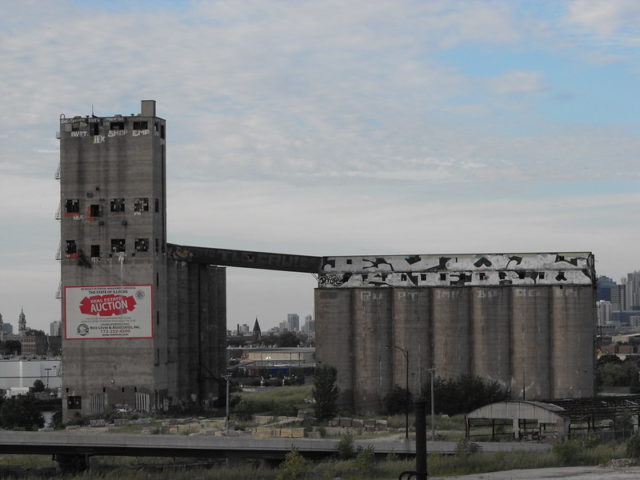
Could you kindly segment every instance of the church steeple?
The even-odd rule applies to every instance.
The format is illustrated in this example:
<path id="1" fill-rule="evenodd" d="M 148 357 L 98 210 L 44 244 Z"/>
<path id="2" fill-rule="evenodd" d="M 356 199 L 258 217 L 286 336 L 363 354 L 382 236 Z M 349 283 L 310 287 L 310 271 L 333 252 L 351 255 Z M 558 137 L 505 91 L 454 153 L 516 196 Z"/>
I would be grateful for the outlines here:
<path id="1" fill-rule="evenodd" d="M 260 339 L 261 337 L 261 331 L 257 317 L 256 318 L 253 329 L 253 335 L 255 339 Z"/>
<path id="2" fill-rule="evenodd" d="M 19 315 L 18 323 L 19 329 L 19 334 L 23 336 L 26 332 L 26 317 L 24 313 L 22 306 L 21 308 L 21 312 Z"/>

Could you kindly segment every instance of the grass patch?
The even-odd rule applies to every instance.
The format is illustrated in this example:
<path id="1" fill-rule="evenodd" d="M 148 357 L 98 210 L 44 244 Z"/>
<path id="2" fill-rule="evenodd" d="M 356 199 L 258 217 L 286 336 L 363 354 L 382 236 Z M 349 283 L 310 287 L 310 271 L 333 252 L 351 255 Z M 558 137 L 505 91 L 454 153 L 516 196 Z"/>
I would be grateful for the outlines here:
<path id="1" fill-rule="evenodd" d="M 254 392 L 241 392 L 237 394 L 241 399 L 256 401 L 271 402 L 276 401 L 286 403 L 290 403 L 296 405 L 304 405 L 304 400 L 312 398 L 312 385 L 304 385 L 302 386 L 287 386 L 271 388 Z"/>

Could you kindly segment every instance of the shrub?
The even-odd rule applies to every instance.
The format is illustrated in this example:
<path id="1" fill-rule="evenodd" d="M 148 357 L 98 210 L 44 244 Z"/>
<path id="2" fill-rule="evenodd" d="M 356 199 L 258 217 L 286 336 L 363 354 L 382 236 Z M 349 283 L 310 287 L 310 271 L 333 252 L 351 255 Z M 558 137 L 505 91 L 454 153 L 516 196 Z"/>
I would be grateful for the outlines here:
<path id="1" fill-rule="evenodd" d="M 339 458 L 344 459 L 349 459 L 353 458 L 355 454 L 355 451 L 352 434 L 344 434 L 341 438 L 337 446 L 338 454 Z"/>
<path id="2" fill-rule="evenodd" d="M 7 429 L 14 429 L 35 430 L 44 426 L 44 419 L 40 412 L 36 401 L 29 397 L 23 396 L 19 396 L 5 400 L 0 408 L 0 427 Z"/>
<path id="3" fill-rule="evenodd" d="M 479 453 L 480 449 L 479 445 L 475 443 L 470 441 L 468 438 L 464 438 L 457 443 L 456 448 L 456 454 L 460 456 L 468 456 L 475 453 Z"/>
<path id="4" fill-rule="evenodd" d="M 405 414 L 413 410 L 413 400 L 411 392 L 397 385 L 383 398 L 383 403 L 385 407 L 385 413 L 388 415 L 393 415 L 401 413 Z"/>
<path id="5" fill-rule="evenodd" d="M 370 445 L 364 449 L 360 450 L 356 456 L 355 460 L 356 468 L 360 474 L 372 474 L 375 469 L 375 457 L 374 450 L 373 446 Z"/>
<path id="6" fill-rule="evenodd" d="M 479 377 L 468 374 L 464 374 L 452 379 L 447 379 L 439 377 L 435 378 L 434 383 L 434 392 L 435 408 L 438 413 L 450 415 L 455 415 L 461 413 L 467 413 L 481 406 L 492 403 L 508 399 L 508 392 L 497 382 L 484 380 Z M 425 385 L 425 397 L 427 400 L 427 410 L 430 410 L 431 396 L 430 394 L 431 390 L 430 382 Z"/>
<path id="7" fill-rule="evenodd" d="M 286 456 L 284 461 L 280 465 L 277 476 L 277 480 L 294 480 L 303 478 L 306 474 L 308 470 L 308 466 L 306 460 L 298 452 L 294 447 Z"/>
<path id="8" fill-rule="evenodd" d="M 557 444 L 553 446 L 553 453 L 556 455 L 563 466 L 569 466 L 578 464 L 581 462 L 583 446 L 577 441 L 569 441 L 563 443 Z"/>

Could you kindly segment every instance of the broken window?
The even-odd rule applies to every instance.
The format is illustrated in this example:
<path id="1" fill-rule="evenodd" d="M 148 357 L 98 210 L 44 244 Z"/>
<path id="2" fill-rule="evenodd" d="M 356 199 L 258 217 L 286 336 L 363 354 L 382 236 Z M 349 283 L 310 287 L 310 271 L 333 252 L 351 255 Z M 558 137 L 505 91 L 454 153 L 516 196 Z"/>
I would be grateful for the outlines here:
<path id="1" fill-rule="evenodd" d="M 161 139 L 165 139 L 165 126 L 163 123 L 160 128 L 161 128 L 161 132 L 160 135 Z"/>
<path id="2" fill-rule="evenodd" d="M 135 199 L 134 200 L 134 212 L 148 212 L 149 210 L 149 199 L 147 198 L 137 198 Z"/>
<path id="3" fill-rule="evenodd" d="M 67 399 L 67 408 L 69 409 L 73 409 L 78 410 L 76 409 L 81 409 L 81 396 L 68 396 Z"/>
<path id="4" fill-rule="evenodd" d="M 144 252 L 148 251 L 148 248 L 149 242 L 148 238 L 138 238 L 136 239 L 135 240 L 135 251 L 140 252 Z"/>
<path id="5" fill-rule="evenodd" d="M 420 277 L 421 281 L 426 281 L 427 277 L 427 275 L 425 274 L 421 274 Z"/>
<path id="6" fill-rule="evenodd" d="M 125 252 L 125 239 L 111 239 L 111 249 L 112 253 Z"/>
<path id="7" fill-rule="evenodd" d="M 144 130 L 148 129 L 148 122 L 146 121 L 134 121 L 133 124 L 133 129 L 136 130 Z"/>
<path id="8" fill-rule="evenodd" d="M 91 258 L 95 258 L 100 256 L 100 245 L 91 245 Z"/>
<path id="9" fill-rule="evenodd" d="M 347 259 L 346 262 L 346 264 L 351 265 L 352 263 L 352 259 Z"/>
<path id="10" fill-rule="evenodd" d="M 159 200 L 157 199 L 155 199 L 155 212 L 158 213 L 159 211 Z"/>
<path id="11" fill-rule="evenodd" d="M 65 212 L 68 213 L 79 213 L 80 211 L 79 203 L 79 199 L 67 199 L 65 202 Z"/>
<path id="12" fill-rule="evenodd" d="M 441 281 L 446 281 L 446 275 L 445 273 L 441 273 L 439 277 Z"/>
<path id="13" fill-rule="evenodd" d="M 101 216 L 101 210 L 100 205 L 96 204 L 92 204 L 91 206 L 90 204 L 90 217 L 97 217 Z"/>
<path id="14" fill-rule="evenodd" d="M 77 254 L 77 246 L 75 240 L 67 240 L 66 243 L 66 247 L 65 252 L 68 256 L 69 255 Z"/>
<path id="15" fill-rule="evenodd" d="M 99 135 L 99 123 L 95 122 L 90 124 L 90 134 L 94 136 Z"/>
<path id="16" fill-rule="evenodd" d="M 486 273 L 481 272 L 480 274 L 479 272 L 479 280 L 486 280 L 487 278 L 487 277 Z"/>
<path id="17" fill-rule="evenodd" d="M 125 211 L 125 199 L 123 198 L 113 198 L 115 199 L 111 199 L 110 206 L 111 204 L 111 212 L 115 212 L 116 213 Z"/>
<path id="18" fill-rule="evenodd" d="M 407 275 L 405 274 L 401 274 L 401 281 L 406 281 L 407 279 Z"/>
<path id="19" fill-rule="evenodd" d="M 114 122 L 110 122 L 110 130 L 124 130 L 124 121 L 116 121 Z"/>
<path id="20" fill-rule="evenodd" d="M 545 277 L 545 273 L 544 272 L 540 272 L 539 274 L 539 278 L 542 279 L 546 278 Z"/>
<path id="21" fill-rule="evenodd" d="M 159 241 L 156 237 L 155 242 L 155 253 L 158 253 L 159 251 Z"/>

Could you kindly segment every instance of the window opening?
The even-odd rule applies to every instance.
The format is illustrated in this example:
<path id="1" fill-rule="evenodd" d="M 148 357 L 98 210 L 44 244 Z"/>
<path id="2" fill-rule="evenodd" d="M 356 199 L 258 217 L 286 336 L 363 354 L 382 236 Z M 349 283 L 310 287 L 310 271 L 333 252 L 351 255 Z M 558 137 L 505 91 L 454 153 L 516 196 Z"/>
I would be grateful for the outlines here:
<path id="1" fill-rule="evenodd" d="M 110 130 L 124 130 L 124 121 L 117 121 L 115 122 L 110 122 Z"/>
<path id="2" fill-rule="evenodd" d="M 146 121 L 134 121 L 133 124 L 133 129 L 136 130 L 144 130 L 148 129 L 148 122 Z"/>
<path id="3" fill-rule="evenodd" d="M 148 251 L 149 238 L 136 238 L 135 241 L 135 251 L 138 252 L 144 252 Z"/>
<path id="4" fill-rule="evenodd" d="M 67 408 L 70 409 L 75 409 L 73 410 L 81 409 L 81 396 L 68 396 L 67 401 Z"/>
<path id="5" fill-rule="evenodd" d="M 99 135 L 99 123 L 94 123 L 90 124 L 90 131 L 93 136 Z"/>
<path id="6" fill-rule="evenodd" d="M 159 251 L 159 242 L 157 238 L 155 240 L 155 253 L 158 253 Z"/>
<path id="7" fill-rule="evenodd" d="M 159 211 L 159 199 L 155 199 L 155 212 L 158 213 Z"/>
<path id="8" fill-rule="evenodd" d="M 546 278 L 545 277 L 545 273 L 544 272 L 540 272 L 539 274 L 539 278 L 542 279 Z"/>
<path id="9" fill-rule="evenodd" d="M 479 279 L 482 280 L 486 280 L 487 278 L 487 277 L 486 273 L 481 272 L 480 274 L 479 272 Z"/>
<path id="10" fill-rule="evenodd" d="M 135 199 L 134 200 L 134 212 L 148 212 L 149 210 L 149 199 L 147 198 L 137 198 Z"/>
<path id="11" fill-rule="evenodd" d="M 66 248 L 65 250 L 66 254 L 70 255 L 77 254 L 77 246 L 75 240 L 67 240 L 66 243 Z"/>
<path id="12" fill-rule="evenodd" d="M 100 257 L 100 245 L 91 245 L 91 258 L 95 258 Z"/>
<path id="13" fill-rule="evenodd" d="M 160 126 L 161 130 L 161 131 L 160 135 L 161 139 L 165 139 L 165 126 L 164 124 Z"/>
<path id="14" fill-rule="evenodd" d="M 156 311 L 156 325 L 159 325 L 160 319 L 160 315 L 159 311 Z"/>
<path id="15" fill-rule="evenodd" d="M 67 199 L 65 202 L 65 212 L 68 213 L 79 213 L 80 211 L 79 203 L 79 199 Z"/>
<path id="16" fill-rule="evenodd" d="M 111 239 L 111 251 L 115 253 L 121 252 L 125 252 L 125 239 Z"/>
<path id="17" fill-rule="evenodd" d="M 426 281 L 427 277 L 427 275 L 426 274 L 422 274 L 420 275 L 421 281 Z"/>
<path id="18" fill-rule="evenodd" d="M 441 281 L 445 281 L 446 279 L 446 275 L 445 273 L 441 273 L 439 277 Z"/>
<path id="19" fill-rule="evenodd" d="M 115 198 L 111 200 L 110 204 L 111 208 L 111 212 L 117 213 L 121 212 L 125 212 L 125 199 L 123 198 Z"/>
<path id="20" fill-rule="evenodd" d="M 91 206 L 90 204 L 90 216 L 93 217 L 99 217 L 101 216 L 101 212 L 100 205 L 96 204 L 92 204 Z"/>

